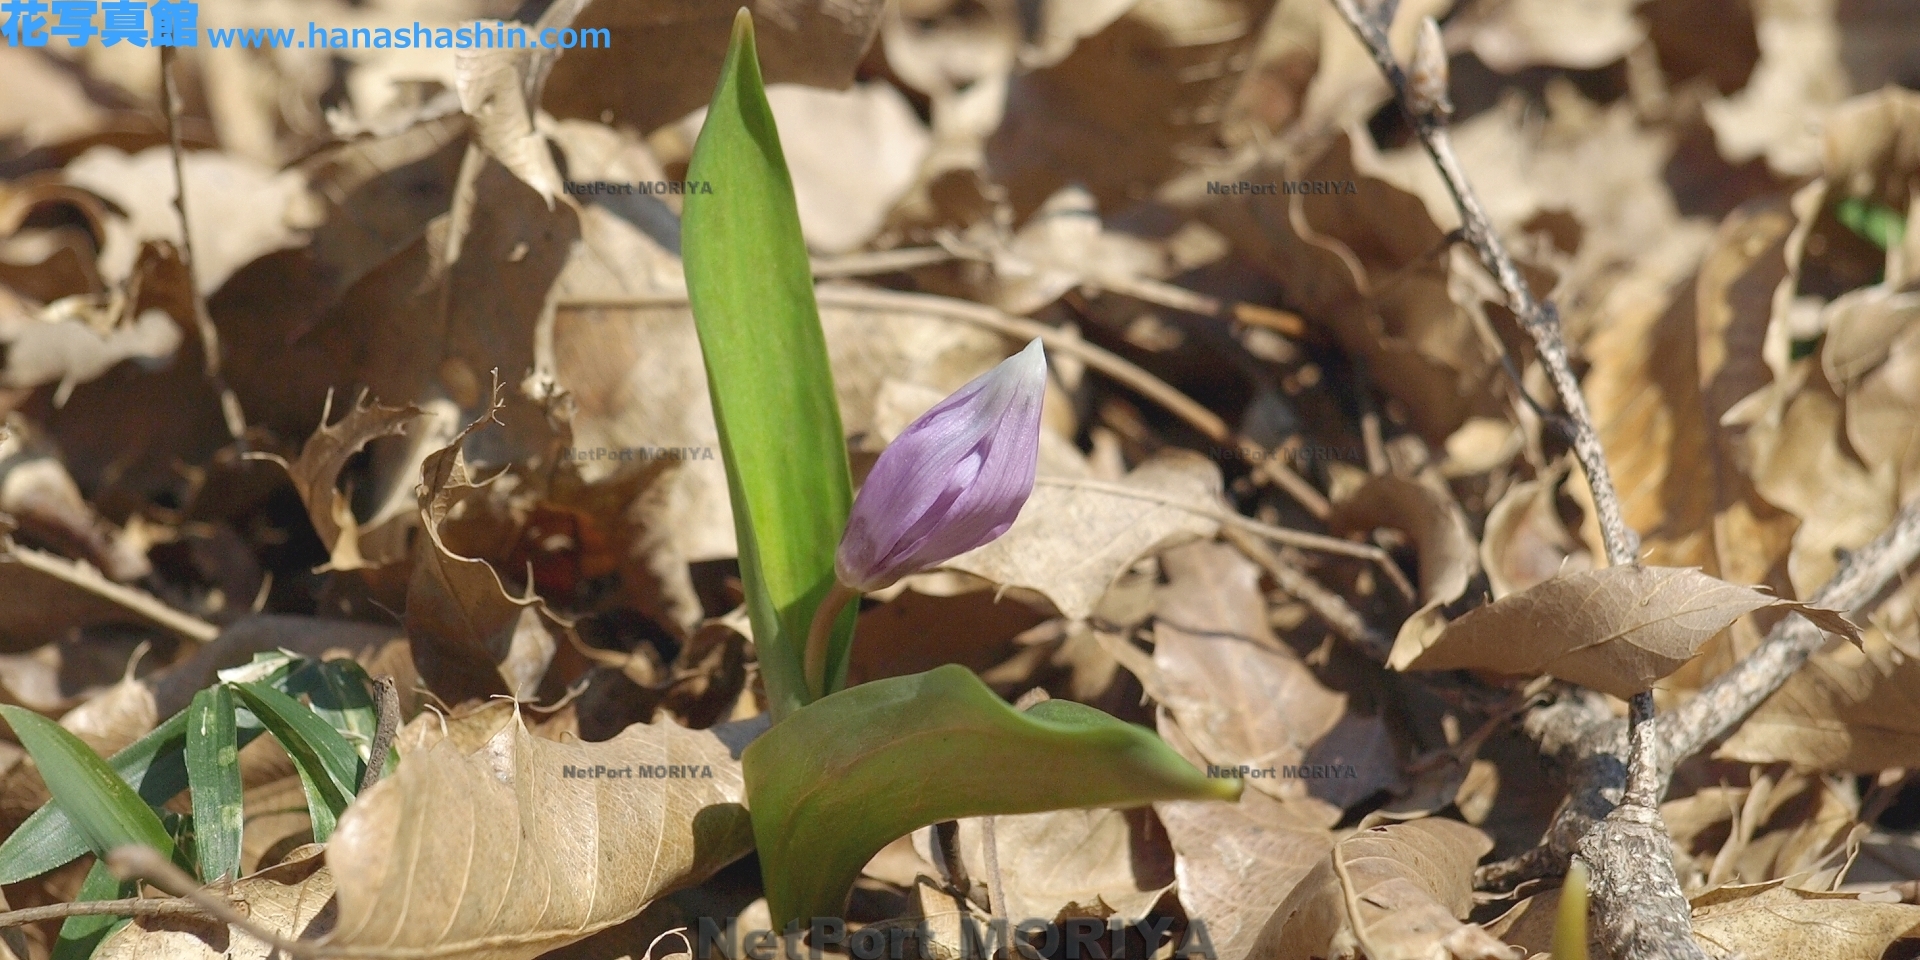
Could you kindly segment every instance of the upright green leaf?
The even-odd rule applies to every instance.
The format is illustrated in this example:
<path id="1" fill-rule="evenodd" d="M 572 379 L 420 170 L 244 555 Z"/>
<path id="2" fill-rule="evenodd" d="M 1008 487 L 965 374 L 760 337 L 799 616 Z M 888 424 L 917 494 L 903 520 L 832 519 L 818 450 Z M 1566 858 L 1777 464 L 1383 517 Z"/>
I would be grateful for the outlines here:
<path id="1" fill-rule="evenodd" d="M 920 674 L 871 682 L 835 693 L 794 713 L 749 745 L 743 756 L 749 803 L 774 928 L 796 918 L 839 915 L 859 870 L 886 844 L 926 824 L 969 816 L 1016 814 L 1079 807 L 1139 805 L 1158 800 L 1238 799 L 1240 780 L 1206 777 L 1149 731 L 1078 703 L 1048 700 L 1023 713 L 1013 710 L 965 667 L 948 665 Z"/>
<path id="2" fill-rule="evenodd" d="M 758 65 L 751 19 L 742 9 L 689 167 L 682 244 L 689 296 L 702 348 L 734 514 L 742 576 L 758 656 L 776 722 L 810 700 L 802 660 L 810 620 L 833 579 L 833 556 L 848 515 L 851 487 L 845 441 L 792 187 Z M 837 623 L 828 655 L 829 690 L 838 686 L 845 673 L 855 614 L 850 608 Z"/>
<path id="3" fill-rule="evenodd" d="M 279 691 L 260 683 L 237 683 L 229 685 L 249 709 L 283 746 L 294 764 L 305 791 L 316 842 L 325 842 L 356 791 L 362 766 L 358 751 L 311 709 Z"/>
<path id="4" fill-rule="evenodd" d="M 238 756 L 235 703 L 231 691 L 222 683 L 196 693 L 187 711 L 186 762 L 193 812 L 195 858 L 201 880 L 210 883 L 222 877 L 236 879 L 240 878 L 244 818 L 243 789 Z"/>
<path id="5" fill-rule="evenodd" d="M 106 937 L 130 921 L 130 917 L 100 915 L 96 916 L 72 916 L 63 921 L 50 960 L 87 960 Z M 75 902 L 95 902 L 122 899 L 136 895 L 137 883 L 133 881 L 122 882 L 114 876 L 102 858 L 95 861 L 86 876 Z"/>
<path id="6" fill-rule="evenodd" d="M 141 843 L 170 856 L 175 846 L 155 812 L 106 762 L 80 739 L 52 721 L 21 707 L 0 706 L 0 711 L 36 763 L 53 799 L 72 821 L 95 854 L 101 856 L 116 846 Z"/>

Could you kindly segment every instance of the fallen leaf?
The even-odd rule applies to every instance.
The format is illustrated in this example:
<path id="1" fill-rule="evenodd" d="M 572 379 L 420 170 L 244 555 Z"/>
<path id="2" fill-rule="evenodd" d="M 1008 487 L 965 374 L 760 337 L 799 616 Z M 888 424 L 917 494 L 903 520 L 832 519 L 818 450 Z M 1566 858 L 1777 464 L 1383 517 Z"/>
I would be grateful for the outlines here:
<path id="1" fill-rule="evenodd" d="M 1272 636 L 1259 587 L 1260 569 L 1228 544 L 1196 543 L 1165 551 L 1161 562 L 1169 582 L 1160 592 L 1155 612 L 1153 665 L 1157 674 L 1142 681 L 1209 766 L 1235 768 L 1247 764 L 1264 775 L 1246 775 L 1247 786 L 1281 800 L 1320 807 L 1331 824 L 1339 810 L 1400 782 L 1393 746 L 1382 719 L 1352 710 L 1348 695 L 1324 687 L 1305 664 Z M 1291 775 L 1291 769 L 1300 766 L 1328 768 L 1327 776 Z"/>
<path id="2" fill-rule="evenodd" d="M 421 678 L 445 702 L 457 704 L 466 700 L 506 694 L 521 700 L 533 700 L 550 663 L 572 627 L 559 620 L 529 586 L 527 596 L 516 598 L 507 593 L 498 573 L 485 560 L 454 553 L 443 539 L 443 528 L 456 501 L 480 489 L 472 481 L 461 449 L 471 434 L 490 421 L 492 412 L 469 425 L 449 446 L 427 457 L 419 490 L 419 512 L 427 541 L 416 548 L 415 564 L 407 592 L 405 627 Z"/>
<path id="3" fill-rule="evenodd" d="M 162 631 L 191 642 L 202 643 L 212 640 L 218 631 L 213 625 L 168 606 L 147 592 L 107 580 L 96 568 L 7 541 L 0 548 L 0 597 L 14 598 L 0 605 L 0 650 L 19 652 L 58 640 L 77 627 L 125 623 Z"/>
<path id="4" fill-rule="evenodd" d="M 380 566 L 400 557 L 363 557 L 360 546 L 360 526 L 354 515 L 349 494 L 337 489 L 338 477 L 348 461 L 374 439 L 401 434 L 409 423 L 424 413 L 417 406 L 388 407 L 361 397 L 339 422 L 326 424 L 327 414 L 323 413 L 320 428 L 308 439 L 294 463 L 272 454 L 254 455 L 278 464 L 286 470 L 307 508 L 310 521 L 331 555 L 327 568 L 344 571 Z"/>
<path id="5" fill-rule="evenodd" d="M 220 893 L 235 900 L 233 907 L 255 924 L 290 940 L 311 941 L 323 938 L 333 928 L 335 884 L 322 847 L 310 845 L 294 851 L 285 861 L 242 878 Z M 137 918 L 102 942 L 93 955 L 96 960 L 266 960 L 281 953 L 237 928 L 209 919 L 185 917 Z"/>
<path id="6" fill-rule="evenodd" d="M 516 719 L 471 755 L 448 741 L 410 753 L 394 774 L 360 795 L 343 815 L 326 853 L 338 886 L 338 916 L 333 944 L 486 960 L 527 960 L 633 917 L 656 898 L 704 877 L 747 852 L 752 842 L 739 764 L 713 732 L 685 730 L 673 724 L 637 725 L 602 743 L 557 742 L 536 738 Z"/>
<path id="7" fill-rule="evenodd" d="M 1076 620 L 1089 616 L 1103 593 L 1134 561 L 1168 544 L 1212 536 L 1218 529 L 1220 482 L 1218 467 L 1196 454 L 1161 456 L 1136 468 L 1117 484 L 1065 480 L 1060 486 L 1041 479 L 1013 525 L 1000 539 L 948 561 L 943 567 L 976 575 L 1001 586 L 1026 588 L 1047 597 L 1063 616 Z"/>
<path id="8" fill-rule="evenodd" d="M 1856 894 L 1826 893 L 1796 889 L 1776 883 L 1738 887 L 1723 887 L 1692 898 L 1694 938 L 1705 949 L 1726 955 L 1791 956 L 1808 960 L 1873 960 L 1902 952 L 1920 940 L 1920 905 L 1861 901 Z"/>
<path id="9" fill-rule="evenodd" d="M 1139 811 L 1085 809 L 996 817 L 994 823 L 1006 916 L 1055 920 L 1078 916 L 1102 918 L 1107 915 L 1135 918 L 1147 916 L 1166 889 L 1174 883 L 1172 858 L 1156 826 Z M 956 844 L 971 878 L 989 876 L 984 850 L 985 838 L 981 818 L 960 819 Z"/>
<path id="10" fill-rule="evenodd" d="M 704 105 L 711 96 L 738 3 L 703 0 L 657 0 L 641 3 L 588 2 L 570 24 L 576 30 L 610 30 L 607 46 L 573 48 L 554 63 L 541 105 L 556 116 L 628 125 L 648 133 Z M 767 83 L 799 83 L 831 89 L 845 89 L 879 26 L 882 4 L 874 0 L 753 0 L 746 6 L 753 11 L 762 72 Z"/>
<path id="11" fill-rule="evenodd" d="M 1357 947 L 1374 960 L 1415 960 L 1432 957 L 1463 960 L 1509 960 L 1511 950 L 1479 927 L 1460 922 L 1472 909 L 1472 869 L 1493 843 L 1477 829 L 1452 820 L 1429 818 L 1406 823 L 1372 827 L 1334 845 L 1330 854 L 1299 882 L 1265 925 L 1253 955 L 1290 960 L 1334 956 Z"/>
<path id="12" fill-rule="evenodd" d="M 1702 644 L 1742 615 L 1773 606 L 1803 614 L 1826 630 L 1857 640 L 1860 631 L 1839 614 L 1721 581 L 1693 569 L 1631 565 L 1560 576 L 1477 609 L 1451 623 L 1425 648 L 1397 645 L 1390 662 L 1396 669 L 1426 670 L 1477 669 L 1524 675 L 1545 673 L 1624 698 L 1642 692 L 1692 658 Z"/>

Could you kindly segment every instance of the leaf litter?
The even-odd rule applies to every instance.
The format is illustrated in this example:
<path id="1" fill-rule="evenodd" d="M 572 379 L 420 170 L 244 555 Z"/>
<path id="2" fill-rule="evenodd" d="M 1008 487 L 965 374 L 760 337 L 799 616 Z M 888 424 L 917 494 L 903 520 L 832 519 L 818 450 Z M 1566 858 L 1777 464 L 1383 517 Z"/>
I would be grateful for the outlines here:
<path id="1" fill-rule="evenodd" d="M 1814 591 L 1912 500 L 1920 473 L 1920 229 L 1920 25 L 1898 4 L 1749 2 L 1717 19 L 1699 1 L 1404 3 L 1389 33 L 1404 58 L 1425 15 L 1440 18 L 1460 161 L 1534 291 L 1559 302 L 1641 563 L 1607 567 L 1590 494 L 1504 295 L 1454 239 L 1454 203 L 1333 4 L 1302 0 L 899 0 L 750 3 L 816 274 L 837 284 L 821 311 L 856 479 L 912 418 L 1046 329 L 1052 366 L 1037 490 L 1007 536 L 868 600 L 853 674 L 872 681 L 960 661 L 1006 698 L 1076 698 L 1157 732 L 1197 766 L 1247 772 L 1242 801 L 1021 815 L 981 821 L 922 831 L 911 870 L 876 857 L 847 908 L 854 927 L 933 922 L 956 948 L 960 919 L 1147 920 L 1160 950 L 1205 933 L 1216 957 L 1487 957 L 1545 950 L 1556 894 L 1475 899 L 1475 865 L 1524 852 L 1565 787 L 1542 776 L 1528 718 L 1577 685 L 1620 698 L 1652 687 L 1668 710 L 1744 659 L 1782 618 L 1805 616 L 1837 635 L 1715 750 L 1679 762 L 1663 809 L 1699 941 L 1708 951 L 1882 957 L 1914 942 L 1915 832 L 1920 622 L 1910 581 L 1862 612 L 1811 606 Z M 464 24 L 487 17 L 611 31 L 605 51 L 186 50 L 179 56 L 186 232 L 152 49 L 0 47 L 0 601 L 0 699 L 56 718 L 104 756 L 137 740 L 225 670 L 276 650 L 355 661 L 402 686 L 398 768 L 355 800 L 328 845 L 314 845 L 293 761 L 267 739 L 242 751 L 248 875 L 222 894 L 277 935 L 401 956 L 665 955 L 664 929 L 760 916 L 736 757 L 768 710 L 742 602 L 727 484 L 679 259 L 679 194 L 575 191 L 575 185 L 678 183 L 699 130 L 733 5 L 610 1 L 207 3 L 201 26 Z M 205 918 L 139 917 L 105 940 L 96 956 L 267 956 L 252 935 Z M 32 759 L 0 749 L 0 828 L 10 832 L 49 796 Z M 71 902 L 81 877 L 71 868 L 8 887 L 11 908 Z M 568 779 L 563 768 L 711 767 L 714 779 Z M 5 941 L 24 960 L 51 957 L 59 922 L 36 922 Z M 1271 536 L 1271 529 L 1342 538 L 1395 566 Z M 230 434 L 221 389 L 244 411 L 245 435 Z M 1357 637 L 1398 638 L 1384 664 Z M 200 301 L 221 343 L 202 342 Z"/>

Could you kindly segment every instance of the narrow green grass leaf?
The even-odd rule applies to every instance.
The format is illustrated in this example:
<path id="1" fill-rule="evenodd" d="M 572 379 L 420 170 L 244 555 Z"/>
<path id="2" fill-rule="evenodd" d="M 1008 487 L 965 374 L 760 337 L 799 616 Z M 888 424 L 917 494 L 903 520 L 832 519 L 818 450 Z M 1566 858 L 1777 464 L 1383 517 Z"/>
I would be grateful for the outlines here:
<path id="1" fill-rule="evenodd" d="M 691 305 L 701 343 L 734 514 L 742 577 L 759 660 L 775 721 L 810 701 L 802 660 L 810 620 L 833 580 L 833 557 L 849 512 L 851 485 L 842 426 L 793 190 L 759 70 L 751 19 L 744 9 L 737 18 L 717 88 L 691 158 L 687 179 L 700 186 L 686 195 L 682 249 Z M 828 654 L 829 690 L 843 683 L 855 614 L 850 608 L 839 619 Z"/>
<path id="2" fill-rule="evenodd" d="M 1007 705 L 970 671 L 955 664 L 920 674 L 865 683 L 825 697 L 776 724 L 744 751 L 743 761 L 751 815 L 774 929 L 796 918 L 842 915 L 846 897 L 862 867 L 887 843 L 930 823 L 970 816 L 1018 814 L 1079 807 L 1127 807 L 1159 800 L 1236 800 L 1243 788 L 1239 779 L 1206 777 L 1150 731 L 1075 702 L 1048 700 L 1023 713 Z"/>
<path id="3" fill-rule="evenodd" d="M 364 761 L 377 730 L 378 712 L 371 691 L 371 678 L 359 664 L 351 660 L 312 661 L 306 668 L 295 671 L 287 677 L 284 685 L 273 685 L 296 699 L 304 695 L 312 711 L 327 723 L 354 747 Z"/>
<path id="4" fill-rule="evenodd" d="M 307 706 L 279 691 L 260 683 L 237 683 L 228 685 L 284 748 L 293 762 L 305 789 L 316 842 L 324 842 L 356 792 L 362 766 L 357 750 Z"/>
<path id="5" fill-rule="evenodd" d="M 130 917 L 102 916 L 71 916 L 63 921 L 50 960 L 87 960 L 107 936 L 130 921 Z M 123 882 L 114 877 L 103 859 L 94 861 L 74 902 L 97 902 L 128 898 L 137 894 L 137 884 L 132 881 Z"/>
<path id="6" fill-rule="evenodd" d="M 187 711 L 188 723 L 185 751 L 189 786 L 193 808 L 194 850 L 199 877 L 206 883 L 224 877 L 237 880 L 240 876 L 244 817 L 242 780 L 238 760 L 236 709 L 232 693 L 224 684 L 219 684 L 196 693 Z"/>
<path id="7" fill-rule="evenodd" d="M 1552 960 L 1588 960 L 1588 867 L 1577 861 L 1570 865 L 1561 893 L 1551 945 Z"/>
<path id="8" fill-rule="evenodd" d="M 1882 250 L 1886 250 L 1903 243 L 1906 225 L 1904 214 L 1885 204 L 1863 197 L 1846 197 L 1835 204 L 1835 218 L 1853 232 Z"/>
<path id="9" fill-rule="evenodd" d="M 143 844 L 170 856 L 175 846 L 155 812 L 108 764 L 80 739 L 52 721 L 21 707 L 0 706 L 0 711 L 36 763 L 53 799 L 77 828 L 94 854 L 102 856 L 114 847 L 126 844 Z"/>

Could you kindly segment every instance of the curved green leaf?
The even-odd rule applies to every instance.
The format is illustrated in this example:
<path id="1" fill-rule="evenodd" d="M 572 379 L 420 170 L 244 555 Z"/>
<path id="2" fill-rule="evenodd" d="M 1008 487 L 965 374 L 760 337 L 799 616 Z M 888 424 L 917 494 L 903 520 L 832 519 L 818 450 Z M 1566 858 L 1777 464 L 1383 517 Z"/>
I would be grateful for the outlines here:
<path id="1" fill-rule="evenodd" d="M 325 842 L 357 790 L 362 762 L 356 749 L 313 710 L 276 689 L 259 683 L 232 683 L 230 687 L 290 755 L 305 791 L 316 842 Z"/>
<path id="2" fill-rule="evenodd" d="M 54 800 L 78 829 L 92 851 L 101 856 L 118 845 L 137 844 L 148 846 L 170 857 L 175 845 L 153 810 L 106 762 L 80 739 L 51 720 L 20 707 L 0 706 L 0 711 L 38 767 Z"/>
<path id="3" fill-rule="evenodd" d="M 682 247 L 689 297 L 701 344 L 734 515 L 742 577 L 756 647 L 774 719 L 779 720 L 810 700 L 801 659 L 814 610 L 833 581 L 833 558 L 850 509 L 851 487 L 845 441 L 792 186 L 759 70 L 750 16 L 742 10 L 688 169 Z M 851 609 L 842 613 L 828 651 L 828 689 L 836 689 L 844 677 L 855 615 Z"/>
<path id="4" fill-rule="evenodd" d="M 1005 703 L 968 669 L 951 664 L 920 674 L 871 682 L 835 693 L 790 715 L 748 746 L 743 757 L 750 809 L 775 930 L 796 918 L 839 915 L 858 872 L 885 844 L 924 825 L 960 817 L 1027 813 L 1075 807 L 1128 807 L 1159 800 L 1237 800 L 1242 788 L 1239 779 L 1206 777 L 1149 731 L 1078 703 L 1048 700 L 1021 714 Z"/>
<path id="5" fill-rule="evenodd" d="M 61 926 L 50 960 L 87 960 L 105 938 L 130 921 L 130 917 L 109 915 L 69 916 Z M 120 899 L 136 895 L 139 887 L 135 881 L 122 881 L 115 877 L 104 859 L 95 860 L 73 902 L 96 902 Z"/>

